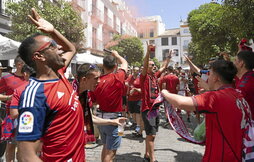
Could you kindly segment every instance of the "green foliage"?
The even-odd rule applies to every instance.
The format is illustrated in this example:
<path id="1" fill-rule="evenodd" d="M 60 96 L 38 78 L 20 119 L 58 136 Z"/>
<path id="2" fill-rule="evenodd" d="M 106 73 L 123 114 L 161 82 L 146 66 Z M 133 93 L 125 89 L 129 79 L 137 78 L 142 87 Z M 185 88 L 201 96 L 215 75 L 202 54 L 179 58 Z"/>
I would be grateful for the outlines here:
<path id="1" fill-rule="evenodd" d="M 189 54 L 193 55 L 193 59 L 195 63 L 206 63 L 210 57 L 216 56 L 218 52 L 226 51 L 233 57 L 238 50 L 238 43 L 242 38 L 253 39 L 254 35 L 254 0 L 222 0 L 222 4 L 215 3 L 211 3 L 202 5 L 197 9 L 190 12 L 188 18 L 189 25 L 192 36 L 192 42 L 189 46 Z"/>
<path id="2" fill-rule="evenodd" d="M 237 37 L 234 33 L 232 26 L 232 22 L 227 23 L 227 20 L 234 14 L 238 11 L 216 3 L 205 4 L 200 6 L 199 9 L 194 10 L 189 13 L 188 19 L 191 35 L 192 33 L 192 42 L 189 46 L 189 52 L 193 57 L 195 63 L 206 63 L 210 57 L 218 56 L 218 52 L 219 53 L 224 51 L 234 53 L 237 51 L 237 41 L 238 41 Z"/>
<path id="3" fill-rule="evenodd" d="M 83 31 L 85 27 L 82 23 L 82 21 L 78 13 L 74 11 L 70 3 L 62 1 L 57 1 L 57 3 L 54 3 L 47 0 L 43 0 L 39 2 L 36 0 L 23 0 L 17 3 L 11 2 L 7 3 L 7 14 L 11 15 L 12 27 L 11 25 L 12 32 L 8 34 L 8 37 L 18 41 L 22 41 L 28 36 L 39 31 L 36 28 L 31 22 L 27 15 L 31 14 L 31 8 L 35 8 L 38 13 L 45 19 L 54 25 L 55 28 L 60 32 L 69 40 L 78 44 L 85 39 Z"/>
<path id="4" fill-rule="evenodd" d="M 134 63 L 139 62 L 141 63 L 143 56 L 143 48 L 142 43 L 140 39 L 136 37 L 124 36 L 115 36 L 114 40 L 113 38 L 113 42 L 115 41 L 118 43 L 112 43 L 116 45 L 113 46 L 109 48 L 112 50 L 114 50 L 118 51 L 119 54 L 125 58 L 130 65 L 131 65 Z M 109 43 L 110 45 L 110 42 Z"/>

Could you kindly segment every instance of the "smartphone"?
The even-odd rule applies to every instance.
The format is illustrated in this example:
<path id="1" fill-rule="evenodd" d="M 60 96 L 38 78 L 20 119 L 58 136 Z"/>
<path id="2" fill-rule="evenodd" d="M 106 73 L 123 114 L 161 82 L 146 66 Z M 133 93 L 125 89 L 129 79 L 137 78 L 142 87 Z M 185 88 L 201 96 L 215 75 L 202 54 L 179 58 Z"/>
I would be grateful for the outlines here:
<path id="1" fill-rule="evenodd" d="M 107 53 L 111 53 L 109 54 L 113 53 L 109 50 L 104 48 L 103 51 Z"/>

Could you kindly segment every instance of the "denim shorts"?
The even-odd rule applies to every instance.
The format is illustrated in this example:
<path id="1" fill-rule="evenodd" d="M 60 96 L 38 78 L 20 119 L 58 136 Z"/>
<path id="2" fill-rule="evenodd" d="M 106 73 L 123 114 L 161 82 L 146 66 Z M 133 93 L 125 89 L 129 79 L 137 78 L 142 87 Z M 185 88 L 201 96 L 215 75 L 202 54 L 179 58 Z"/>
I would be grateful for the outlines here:
<path id="1" fill-rule="evenodd" d="M 106 149 L 111 150 L 116 150 L 120 147 L 122 136 L 118 136 L 118 126 L 106 125 L 102 125 L 98 126 L 98 128 L 100 132 L 102 143 L 106 145 Z"/>

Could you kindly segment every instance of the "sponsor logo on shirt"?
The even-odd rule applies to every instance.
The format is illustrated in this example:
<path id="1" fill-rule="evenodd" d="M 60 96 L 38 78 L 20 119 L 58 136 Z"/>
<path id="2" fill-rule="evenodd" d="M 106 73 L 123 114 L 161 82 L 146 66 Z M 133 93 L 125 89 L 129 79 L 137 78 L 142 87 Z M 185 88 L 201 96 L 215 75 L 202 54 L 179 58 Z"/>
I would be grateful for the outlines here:
<path id="1" fill-rule="evenodd" d="M 18 132 L 19 131 L 21 133 L 31 133 L 33 130 L 34 121 L 34 117 L 32 113 L 27 111 L 26 111 L 22 113 L 20 117 L 19 126 Z"/>
<path id="2" fill-rule="evenodd" d="M 68 162 L 72 162 L 72 158 L 68 160 L 66 161 Z"/>

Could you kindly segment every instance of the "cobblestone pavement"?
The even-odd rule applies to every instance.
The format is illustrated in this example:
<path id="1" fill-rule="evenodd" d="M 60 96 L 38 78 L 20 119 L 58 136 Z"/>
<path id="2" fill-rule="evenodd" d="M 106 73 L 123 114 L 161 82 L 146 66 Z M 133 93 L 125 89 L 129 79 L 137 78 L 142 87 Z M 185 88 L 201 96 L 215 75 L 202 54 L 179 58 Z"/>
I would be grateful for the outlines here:
<path id="1" fill-rule="evenodd" d="M 187 142 L 178 135 L 172 130 L 167 127 L 162 127 L 165 123 L 165 119 L 161 119 L 161 122 L 158 134 L 155 140 L 155 153 L 156 159 L 160 162 L 197 162 L 201 161 L 204 150 L 204 146 L 194 144 Z M 122 142 L 121 146 L 117 152 L 116 159 L 113 161 L 118 162 L 142 162 L 144 154 L 145 148 L 145 140 L 141 138 L 136 138 L 132 137 L 132 130 L 126 130 Z M 102 149 L 102 145 L 95 145 L 94 147 L 92 146 L 86 149 L 86 158 L 87 162 L 100 162 L 100 153 Z M 188 129 L 193 133 L 193 128 L 197 125 L 197 121 L 194 117 L 194 115 L 191 116 L 191 123 L 186 122 L 186 114 L 183 114 L 183 119 L 185 122 Z"/>

